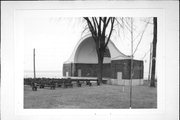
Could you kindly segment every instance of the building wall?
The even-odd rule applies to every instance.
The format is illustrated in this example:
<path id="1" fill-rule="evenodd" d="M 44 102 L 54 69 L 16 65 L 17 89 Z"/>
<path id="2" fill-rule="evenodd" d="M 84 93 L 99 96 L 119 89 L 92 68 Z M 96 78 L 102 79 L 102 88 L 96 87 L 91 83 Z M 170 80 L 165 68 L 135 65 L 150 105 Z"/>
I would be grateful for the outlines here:
<path id="1" fill-rule="evenodd" d="M 67 64 L 63 64 L 63 76 L 66 76 L 66 73 L 67 71 L 69 76 L 73 76 L 73 70 L 72 72 L 73 64 L 74 63 L 69 63 Z"/>
<path id="2" fill-rule="evenodd" d="M 64 64 L 63 67 L 63 76 L 66 76 L 66 72 L 69 72 L 69 75 L 72 76 L 73 76 L 77 77 L 78 75 L 78 70 L 81 70 L 81 77 L 97 77 L 98 68 L 98 64 L 92 64 L 78 63 L 75 63 L 71 64 Z M 107 77 L 110 78 L 111 76 L 111 64 L 109 63 L 104 63 L 103 66 L 103 77 Z"/>
<path id="3" fill-rule="evenodd" d="M 134 69 L 133 67 L 134 76 L 133 74 L 133 79 L 143 79 L 144 73 L 144 65 L 143 61 L 137 60 L 133 60 L 133 65 Z"/>
<path id="4" fill-rule="evenodd" d="M 111 78 L 116 79 L 117 79 L 117 73 L 120 72 L 122 73 L 122 79 L 130 79 L 131 77 L 131 61 L 130 59 L 127 59 L 123 60 L 114 60 L 110 62 L 112 63 L 104 63 L 103 66 L 103 77 Z M 63 76 L 66 76 L 66 72 L 68 72 L 69 76 L 78 76 L 78 70 L 81 70 L 81 77 L 97 77 L 98 69 L 98 64 L 94 64 L 80 63 L 70 63 L 68 64 L 64 64 L 63 67 Z M 143 61 L 133 60 L 133 66 L 134 70 L 133 79 L 142 79 L 143 77 Z"/>
<path id="5" fill-rule="evenodd" d="M 131 70 L 130 65 L 130 61 L 128 60 L 113 60 L 111 63 L 112 77 L 112 78 L 117 79 L 117 74 L 118 72 L 122 72 L 122 79 L 130 79 L 130 68 Z"/>
<path id="6" fill-rule="evenodd" d="M 129 59 L 125 59 L 123 60 L 114 60 L 111 62 L 112 78 L 117 79 L 117 74 L 118 72 L 122 72 L 122 79 L 130 79 L 131 77 L 131 60 Z M 133 70 L 134 74 L 133 75 L 133 79 L 142 79 L 143 77 L 143 61 L 133 60 Z"/>
<path id="7" fill-rule="evenodd" d="M 97 77 L 98 69 L 98 64 L 87 64 L 75 63 L 75 72 L 74 76 L 78 76 L 78 70 L 80 69 L 82 72 L 82 76 L 85 77 Z M 107 77 L 110 78 L 111 76 L 111 71 L 110 67 L 111 69 L 111 64 L 109 63 L 104 63 L 103 66 L 103 75 L 102 73 L 103 77 Z"/>

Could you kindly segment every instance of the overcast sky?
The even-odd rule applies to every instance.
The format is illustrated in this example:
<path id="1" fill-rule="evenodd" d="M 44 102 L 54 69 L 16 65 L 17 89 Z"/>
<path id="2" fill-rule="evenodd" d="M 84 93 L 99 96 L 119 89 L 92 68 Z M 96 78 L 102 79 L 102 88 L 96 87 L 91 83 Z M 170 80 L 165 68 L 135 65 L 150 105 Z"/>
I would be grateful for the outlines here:
<path id="1" fill-rule="evenodd" d="M 32 71 L 33 69 L 33 48 L 37 49 L 36 50 L 36 70 L 39 71 L 62 71 L 63 62 L 65 62 L 70 56 L 73 50 L 77 43 L 83 35 L 82 34 L 83 29 L 84 31 L 84 27 L 85 23 L 84 23 L 82 18 L 76 18 L 46 17 L 41 17 L 43 18 L 37 17 L 33 17 L 31 18 L 25 19 L 24 26 L 24 46 L 25 52 L 24 59 L 25 71 Z M 111 39 L 115 44 L 119 50 L 123 53 L 127 55 L 131 55 L 131 38 L 130 34 L 131 33 L 126 30 L 124 32 L 120 30 L 120 36 L 117 32 L 119 31 L 115 30 L 117 31 L 114 31 Z M 143 57 L 148 51 L 150 47 L 150 43 L 152 40 L 152 24 L 149 24 L 142 38 L 142 40 L 135 55 L 134 54 L 135 59 L 140 59 L 141 61 Z M 134 41 L 134 50 L 141 37 L 141 34 L 144 29 L 146 23 L 142 21 L 145 18 L 134 18 L 134 27 L 136 30 L 134 33 L 134 38 L 136 38 Z M 149 58 L 149 54 L 147 54 L 145 58 L 143 60 L 147 62 L 144 63 L 147 70 L 145 71 L 149 70 L 147 68 Z"/>

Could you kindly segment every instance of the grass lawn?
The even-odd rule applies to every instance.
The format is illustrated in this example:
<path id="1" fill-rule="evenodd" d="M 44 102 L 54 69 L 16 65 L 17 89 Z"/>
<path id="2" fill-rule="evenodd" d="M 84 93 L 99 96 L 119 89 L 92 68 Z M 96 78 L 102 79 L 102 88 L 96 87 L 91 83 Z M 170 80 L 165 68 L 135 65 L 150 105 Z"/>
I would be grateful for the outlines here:
<path id="1" fill-rule="evenodd" d="M 39 89 L 39 87 L 37 91 L 32 91 L 31 87 L 29 86 L 24 86 L 24 108 L 49 108 L 53 109 L 66 108 L 68 109 L 79 108 L 95 109 L 102 108 L 106 109 L 113 108 L 117 109 L 122 108 L 129 108 L 129 92 L 129 86 L 125 86 L 124 92 L 123 93 L 123 88 L 122 86 L 110 85 L 104 85 L 98 86 L 94 85 L 90 87 L 85 85 L 81 87 L 65 88 L 57 88 L 54 90 L 50 90 L 50 88 Z M 157 106 L 157 89 L 155 88 L 151 88 L 147 86 L 133 86 L 132 99 L 132 108 L 156 108 Z"/>

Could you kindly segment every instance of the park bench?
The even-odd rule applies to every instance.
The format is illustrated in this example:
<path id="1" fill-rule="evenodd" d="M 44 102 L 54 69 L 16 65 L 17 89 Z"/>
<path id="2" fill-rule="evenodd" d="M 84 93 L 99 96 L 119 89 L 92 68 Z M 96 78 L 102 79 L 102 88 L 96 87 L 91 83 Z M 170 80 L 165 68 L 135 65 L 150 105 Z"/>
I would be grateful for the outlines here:
<path id="1" fill-rule="evenodd" d="M 64 80 L 62 79 L 58 80 L 56 82 L 56 87 L 62 87 L 64 83 Z"/>
<path id="2" fill-rule="evenodd" d="M 70 78 L 69 78 L 65 80 L 64 81 L 64 86 L 65 88 L 69 87 L 73 87 L 73 86 L 72 82 Z"/>
<path id="3" fill-rule="evenodd" d="M 45 83 L 42 79 L 39 83 L 39 85 L 38 85 L 40 89 L 45 87 Z"/>
<path id="4" fill-rule="evenodd" d="M 53 84 L 47 83 L 49 84 L 44 84 L 43 87 L 40 88 L 50 87 L 50 89 L 55 89 L 55 84 Z"/>
<path id="5" fill-rule="evenodd" d="M 100 84 L 100 83 L 97 78 L 97 86 L 101 85 Z"/>
<path id="6" fill-rule="evenodd" d="M 32 85 L 32 90 L 35 91 L 37 91 L 37 83 L 33 82 L 32 81 L 31 87 Z"/>
<path id="7" fill-rule="evenodd" d="M 77 87 L 81 87 L 81 85 L 80 80 L 77 80 Z"/>
<path id="8" fill-rule="evenodd" d="M 90 80 L 86 80 L 86 85 L 92 86 L 92 82 L 91 84 Z"/>
<path id="9" fill-rule="evenodd" d="M 51 81 L 47 80 L 40 80 L 42 81 L 38 81 L 40 82 L 36 85 L 39 86 L 40 89 L 47 87 L 50 87 L 50 89 L 55 89 L 56 86 L 54 85 L 56 85 L 54 81 L 55 80 L 49 80 Z"/>
<path id="10" fill-rule="evenodd" d="M 50 84 L 46 85 L 50 87 L 50 89 L 55 89 L 55 82 L 52 80 L 51 79 L 49 83 Z"/>
<path id="11" fill-rule="evenodd" d="M 39 87 L 40 89 L 45 87 L 45 84 L 39 84 Z"/>

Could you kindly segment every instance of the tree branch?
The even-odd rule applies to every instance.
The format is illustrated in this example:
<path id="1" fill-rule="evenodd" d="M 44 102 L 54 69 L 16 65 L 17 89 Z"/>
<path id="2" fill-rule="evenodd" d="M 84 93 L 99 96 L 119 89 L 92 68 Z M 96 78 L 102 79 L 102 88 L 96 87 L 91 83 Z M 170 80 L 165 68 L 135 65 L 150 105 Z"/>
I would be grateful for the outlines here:
<path id="1" fill-rule="evenodd" d="M 104 49 L 106 48 L 111 36 L 113 29 L 113 27 L 115 19 L 113 16 L 111 19 L 111 27 L 109 35 L 105 44 Z"/>
<path id="2" fill-rule="evenodd" d="M 141 35 L 141 37 L 136 47 L 134 53 L 133 51 L 133 56 L 137 50 L 138 47 L 141 41 L 145 31 L 149 23 L 146 23 L 145 27 Z"/>
<path id="3" fill-rule="evenodd" d="M 101 36 L 101 18 L 102 20 L 101 16 L 99 19 L 98 30 L 98 36 Z"/>
<path id="4" fill-rule="evenodd" d="M 96 21 L 97 21 L 95 17 L 92 17 L 92 19 L 94 24 L 95 32 L 96 37 L 97 35 L 97 29 L 96 29 L 98 25 L 97 25 Z"/>

